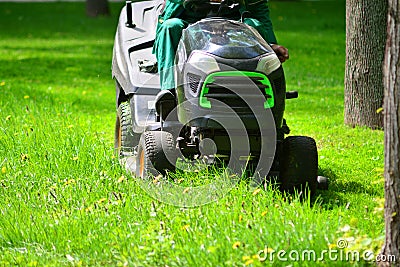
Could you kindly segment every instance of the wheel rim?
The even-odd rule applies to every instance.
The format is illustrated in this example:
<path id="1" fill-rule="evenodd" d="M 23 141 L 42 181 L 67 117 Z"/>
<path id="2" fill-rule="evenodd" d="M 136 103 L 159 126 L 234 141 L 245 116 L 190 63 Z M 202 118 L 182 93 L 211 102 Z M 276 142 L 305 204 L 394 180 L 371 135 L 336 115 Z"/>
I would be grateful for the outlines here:
<path id="1" fill-rule="evenodd" d="M 144 178 L 144 160 L 145 162 L 144 155 L 144 150 L 141 150 L 139 158 L 139 176 L 142 178 Z"/>
<path id="2" fill-rule="evenodd" d="M 115 129 L 115 144 L 114 142 L 116 156 L 120 156 L 121 152 L 122 140 L 122 132 L 120 120 L 119 116 L 117 116 L 116 124 Z"/>
<path id="3" fill-rule="evenodd" d="M 122 143 L 122 131 L 120 123 L 119 122 L 118 133 L 118 142 L 117 140 L 118 150 L 120 151 Z"/>

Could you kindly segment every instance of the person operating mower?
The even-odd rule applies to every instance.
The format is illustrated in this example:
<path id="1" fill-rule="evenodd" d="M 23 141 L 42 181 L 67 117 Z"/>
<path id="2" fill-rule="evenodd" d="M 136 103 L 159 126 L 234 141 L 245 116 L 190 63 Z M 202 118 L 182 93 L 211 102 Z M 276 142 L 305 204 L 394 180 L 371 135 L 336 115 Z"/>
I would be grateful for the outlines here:
<path id="1" fill-rule="evenodd" d="M 183 31 L 187 26 L 200 20 L 207 16 L 207 10 L 196 10 L 194 1 L 176 0 L 165 0 L 163 9 L 158 19 L 155 42 L 153 48 L 153 52 L 156 56 L 160 78 L 161 90 L 171 90 L 174 94 L 175 85 L 173 68 L 176 51 Z M 240 20 L 245 12 L 247 16 L 243 18 L 243 22 L 257 30 L 264 40 L 268 42 L 282 63 L 289 59 L 289 54 L 287 48 L 278 44 L 277 39 L 274 33 L 272 23 L 269 14 L 268 0 L 238 0 L 237 7 L 228 15 L 233 19 Z M 227 16 L 227 14 L 222 15 Z"/>

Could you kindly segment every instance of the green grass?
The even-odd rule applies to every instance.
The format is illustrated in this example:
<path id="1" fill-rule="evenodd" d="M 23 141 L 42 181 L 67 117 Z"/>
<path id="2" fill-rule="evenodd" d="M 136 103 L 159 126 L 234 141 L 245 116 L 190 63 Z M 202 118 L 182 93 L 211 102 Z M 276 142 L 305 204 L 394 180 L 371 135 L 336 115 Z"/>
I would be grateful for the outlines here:
<path id="1" fill-rule="evenodd" d="M 336 249 L 335 243 L 341 238 L 347 238 L 351 250 L 380 250 L 384 233 L 383 209 L 383 132 L 360 128 L 350 128 L 343 125 L 343 90 L 345 34 L 344 29 L 344 1 L 324 1 L 320 2 L 271 2 L 272 17 L 279 41 L 289 48 L 291 59 L 284 65 L 289 90 L 298 90 L 300 97 L 287 102 L 286 117 L 294 135 L 309 135 L 316 139 L 319 150 L 319 173 L 331 178 L 330 191 L 319 191 L 316 199 L 302 202 L 295 197 L 285 197 L 271 187 L 258 191 L 241 182 L 224 197 L 215 202 L 195 208 L 180 208 L 161 203 L 147 195 L 121 167 L 113 155 L 113 135 L 115 119 L 114 86 L 110 72 L 113 41 L 121 2 L 111 5 L 113 15 L 107 18 L 91 19 L 84 16 L 84 3 L 0 3 L 0 259 L 0 266 L 88 266 L 242 266 L 246 264 L 257 266 L 267 266 L 273 264 L 269 260 L 262 262 L 255 256 L 259 251 L 284 250 L 315 250 L 317 254 L 329 248 Z M 365 265 L 365 262 L 330 261 L 326 255 L 324 262 L 300 261 L 280 262 L 275 255 L 274 266 L 313 266 L 317 264 L 331 266 Z"/>

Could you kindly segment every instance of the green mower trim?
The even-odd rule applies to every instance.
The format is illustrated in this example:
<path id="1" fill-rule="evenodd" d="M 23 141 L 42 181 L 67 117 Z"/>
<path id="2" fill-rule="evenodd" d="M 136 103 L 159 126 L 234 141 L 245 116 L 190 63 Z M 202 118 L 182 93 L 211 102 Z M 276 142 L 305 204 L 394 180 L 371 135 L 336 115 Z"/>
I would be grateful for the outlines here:
<path id="1" fill-rule="evenodd" d="M 214 83 L 216 77 L 230 77 L 228 76 L 235 77 L 252 77 L 259 78 L 260 83 L 265 86 L 264 91 L 267 98 L 263 105 L 265 109 L 273 108 L 275 103 L 274 99 L 274 95 L 271 83 L 267 76 L 265 74 L 256 72 L 238 71 L 224 71 L 220 72 L 215 72 L 210 74 L 206 77 L 202 86 L 199 98 L 199 105 L 203 108 L 211 109 L 211 103 L 205 95 L 209 92 L 209 84 Z"/>

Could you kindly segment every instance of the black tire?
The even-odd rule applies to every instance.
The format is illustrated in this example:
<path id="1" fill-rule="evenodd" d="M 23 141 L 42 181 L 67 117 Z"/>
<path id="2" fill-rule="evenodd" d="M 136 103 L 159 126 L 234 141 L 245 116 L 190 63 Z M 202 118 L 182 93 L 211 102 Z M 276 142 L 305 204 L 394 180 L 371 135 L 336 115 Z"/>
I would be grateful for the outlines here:
<path id="1" fill-rule="evenodd" d="M 157 176 L 160 174 L 165 175 L 169 171 L 174 171 L 177 158 L 177 155 L 173 137 L 171 133 L 166 132 L 162 131 L 148 131 L 143 133 L 140 139 L 138 149 L 136 169 L 136 175 L 142 178 L 146 178 L 150 175 L 153 176 Z"/>
<path id="2" fill-rule="evenodd" d="M 284 139 L 280 165 L 280 178 L 282 191 L 290 193 L 301 192 L 305 196 L 308 189 L 313 196 L 317 188 L 318 162 L 318 154 L 316 144 L 314 139 L 306 136 L 291 136 Z"/>
<path id="3" fill-rule="evenodd" d="M 116 154 L 120 157 L 124 157 L 133 155 L 134 147 L 138 143 L 135 140 L 135 135 L 132 130 L 132 122 L 131 111 L 130 107 L 129 102 L 122 102 L 119 106 L 117 110 L 117 114 L 115 130 L 115 148 Z"/>

